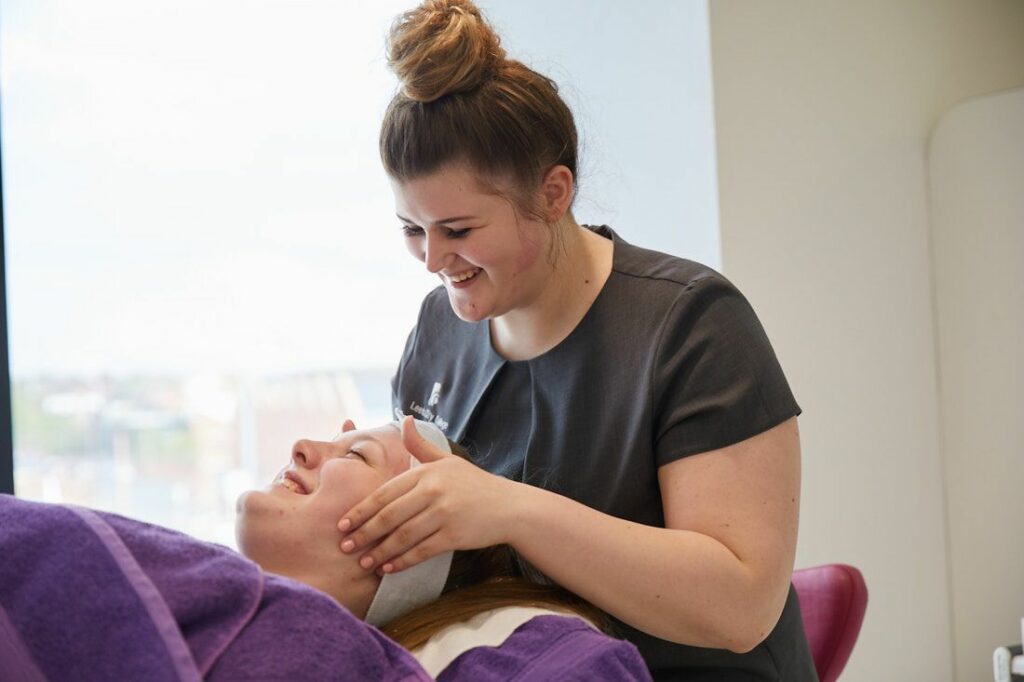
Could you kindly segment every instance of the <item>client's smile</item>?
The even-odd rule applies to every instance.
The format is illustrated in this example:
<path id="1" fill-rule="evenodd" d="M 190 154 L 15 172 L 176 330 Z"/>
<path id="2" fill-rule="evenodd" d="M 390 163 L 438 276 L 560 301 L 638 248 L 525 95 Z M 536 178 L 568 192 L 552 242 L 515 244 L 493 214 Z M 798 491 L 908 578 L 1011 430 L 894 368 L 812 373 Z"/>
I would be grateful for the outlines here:
<path id="1" fill-rule="evenodd" d="M 281 486 L 289 490 L 298 494 L 305 495 L 309 494 L 309 490 L 296 473 L 290 470 L 284 472 L 283 476 L 279 482 Z"/>

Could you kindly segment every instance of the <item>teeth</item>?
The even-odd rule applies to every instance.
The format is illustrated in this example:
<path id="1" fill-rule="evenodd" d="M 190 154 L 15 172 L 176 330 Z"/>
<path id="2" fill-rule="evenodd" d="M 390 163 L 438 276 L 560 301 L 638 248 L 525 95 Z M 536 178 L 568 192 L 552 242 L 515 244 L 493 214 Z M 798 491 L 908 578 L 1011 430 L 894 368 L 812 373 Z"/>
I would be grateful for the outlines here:
<path id="1" fill-rule="evenodd" d="M 463 274 L 454 276 L 450 276 L 449 279 L 454 283 L 459 283 L 470 279 L 480 272 L 480 268 L 474 268 L 474 269 Z"/>
<path id="2" fill-rule="evenodd" d="M 287 478 L 283 478 L 280 484 L 287 489 L 298 494 L 302 494 L 303 492 L 299 486 L 293 481 Z"/>

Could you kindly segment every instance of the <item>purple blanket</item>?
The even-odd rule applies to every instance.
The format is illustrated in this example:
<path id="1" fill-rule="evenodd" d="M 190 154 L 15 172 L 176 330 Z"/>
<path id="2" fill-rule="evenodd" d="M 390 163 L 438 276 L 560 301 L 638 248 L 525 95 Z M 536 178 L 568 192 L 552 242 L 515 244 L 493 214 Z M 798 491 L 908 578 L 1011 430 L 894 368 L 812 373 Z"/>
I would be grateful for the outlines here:
<path id="1" fill-rule="evenodd" d="M 637 648 L 630 643 L 603 635 L 579 619 L 552 615 L 536 616 L 520 627 L 499 647 L 477 647 L 462 654 L 446 667 L 437 678 L 438 682 L 478 681 L 527 682 L 538 680 L 556 680 L 560 682 L 582 682 L 605 681 L 611 682 L 650 681 L 651 676 Z"/>
<path id="2" fill-rule="evenodd" d="M 179 533 L 111 514 L 75 507 L 35 503 L 0 494 L 0 680 L 295 680 L 382 681 L 431 679 L 407 651 L 324 594 L 298 582 L 263 572 L 256 564 L 227 548 L 199 541 Z M 461 655 L 441 675 L 439 680 L 650 680 L 639 653 L 631 644 L 597 634 L 575 619 L 539 616 L 522 626 L 500 647 L 479 647 Z"/>
<path id="3" fill-rule="evenodd" d="M 34 503 L 0 495 L 0 680 L 200 680 L 256 679 L 267 680 L 430 680 L 411 654 L 323 594 L 298 582 L 263 573 L 255 563 L 225 548 L 195 540 L 182 534 L 121 517 L 80 508 Z"/>

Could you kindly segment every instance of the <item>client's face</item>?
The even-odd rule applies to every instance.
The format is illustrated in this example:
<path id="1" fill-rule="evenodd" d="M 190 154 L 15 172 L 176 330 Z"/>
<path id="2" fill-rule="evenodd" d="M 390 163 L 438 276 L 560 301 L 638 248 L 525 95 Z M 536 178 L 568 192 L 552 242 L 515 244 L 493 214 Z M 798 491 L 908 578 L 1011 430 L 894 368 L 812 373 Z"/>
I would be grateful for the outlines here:
<path id="1" fill-rule="evenodd" d="M 404 446 L 398 428 L 392 424 L 377 428 L 346 431 L 332 442 L 300 440 L 293 447 L 290 465 L 281 471 L 268 488 L 244 493 L 237 501 L 236 538 L 241 552 L 258 563 L 266 570 L 298 579 L 330 592 L 328 585 L 354 569 L 352 557 L 340 551 L 341 532 L 336 527 L 342 515 L 384 483 L 410 468 L 410 454 Z"/>

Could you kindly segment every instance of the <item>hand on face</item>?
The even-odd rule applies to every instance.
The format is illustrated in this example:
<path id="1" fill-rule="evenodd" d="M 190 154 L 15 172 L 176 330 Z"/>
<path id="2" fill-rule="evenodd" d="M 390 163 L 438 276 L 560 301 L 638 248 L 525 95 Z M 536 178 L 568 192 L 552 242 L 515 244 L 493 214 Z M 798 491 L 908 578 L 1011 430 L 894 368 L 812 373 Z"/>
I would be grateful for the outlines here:
<path id="1" fill-rule="evenodd" d="M 442 552 L 459 549 L 475 549 L 507 542 L 508 519 L 511 515 L 511 481 L 482 470 L 465 459 L 442 452 L 423 439 L 412 424 L 412 416 L 402 422 L 402 439 L 406 449 L 423 464 L 392 479 L 347 512 L 337 526 L 345 535 L 340 548 L 347 554 L 366 552 L 360 558 L 360 565 L 367 570 L 382 569 L 384 573 L 404 570 Z"/>
<path id="2" fill-rule="evenodd" d="M 346 421 L 341 434 L 332 441 L 299 440 L 292 448 L 291 464 L 281 471 L 270 486 L 262 490 L 248 492 L 239 497 L 236 534 L 240 550 L 267 570 L 295 577 L 298 570 L 307 575 L 311 566 L 336 562 L 340 535 L 335 524 L 341 514 L 390 479 L 408 469 L 409 455 L 394 425 L 357 431 L 351 421 Z"/>

